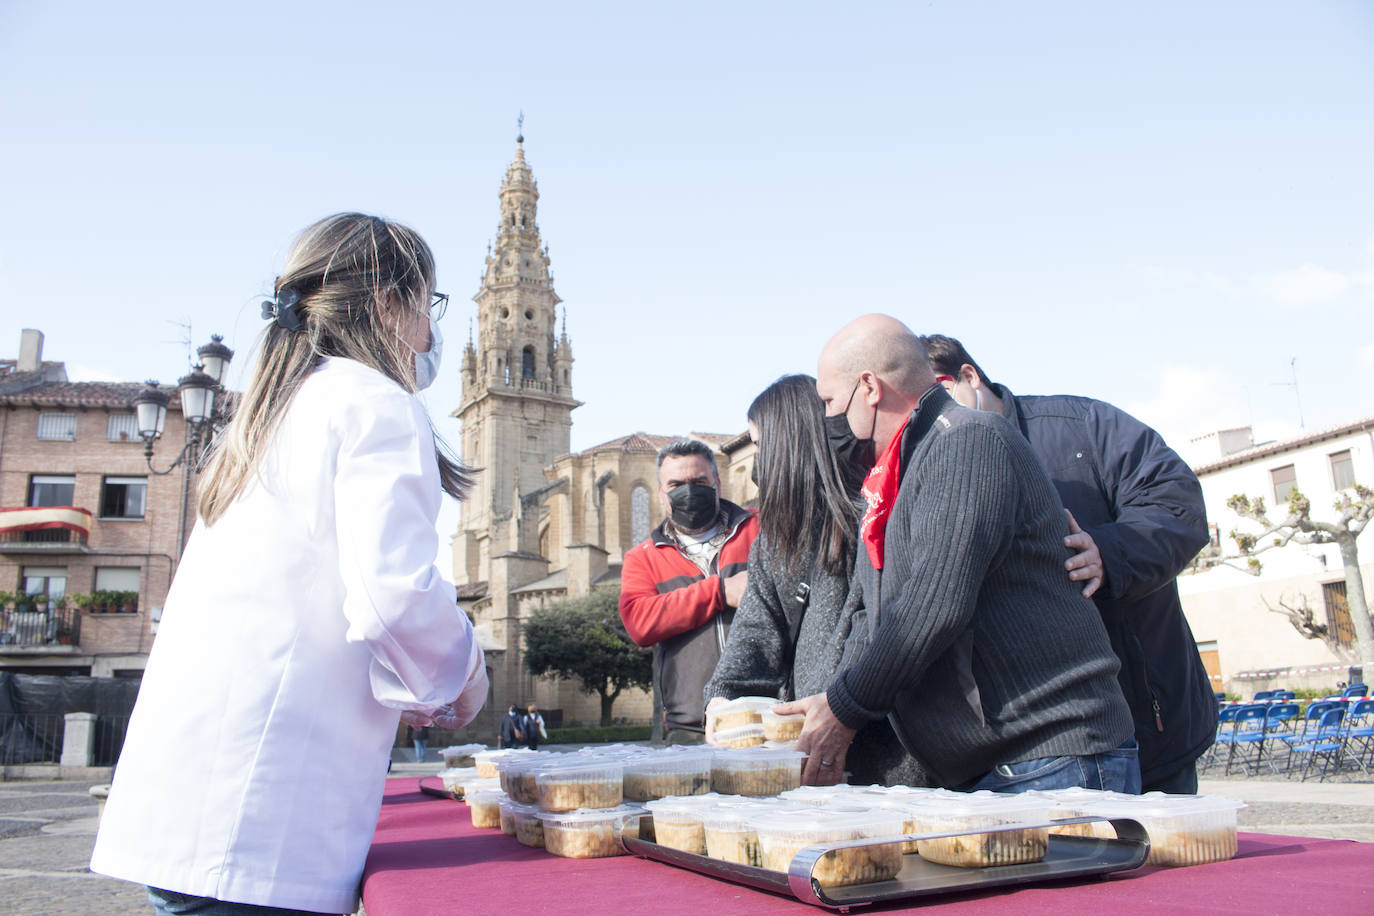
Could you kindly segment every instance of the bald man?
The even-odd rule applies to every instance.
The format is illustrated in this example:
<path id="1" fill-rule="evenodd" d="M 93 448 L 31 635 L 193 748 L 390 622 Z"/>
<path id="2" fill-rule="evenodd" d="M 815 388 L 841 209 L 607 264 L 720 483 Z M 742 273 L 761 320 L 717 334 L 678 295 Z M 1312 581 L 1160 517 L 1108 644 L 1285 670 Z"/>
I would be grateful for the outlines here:
<path id="1" fill-rule="evenodd" d="M 1000 417 L 958 406 L 937 382 L 917 336 L 889 315 L 868 315 L 844 327 L 826 346 L 819 359 L 817 390 L 826 407 L 828 432 L 838 460 L 868 472 L 855 583 L 866 610 L 869 646 L 833 679 L 825 692 L 787 705 L 786 711 L 807 713 L 799 747 L 809 754 L 803 779 L 811 785 L 838 781 L 854 731 L 869 721 L 887 717 L 905 746 L 945 788 L 1010 792 L 1078 786 L 1138 793 L 1140 780 L 1131 715 L 1116 680 L 1118 664 L 1094 605 L 1065 574 L 1067 519 L 1055 489 L 1024 438 Z"/>

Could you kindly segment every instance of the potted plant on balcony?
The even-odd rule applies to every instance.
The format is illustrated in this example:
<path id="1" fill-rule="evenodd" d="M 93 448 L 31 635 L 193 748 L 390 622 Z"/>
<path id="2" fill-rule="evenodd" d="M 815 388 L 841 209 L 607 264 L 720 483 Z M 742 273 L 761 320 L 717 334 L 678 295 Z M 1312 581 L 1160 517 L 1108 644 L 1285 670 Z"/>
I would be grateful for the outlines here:
<path id="1" fill-rule="evenodd" d="M 89 612 L 92 606 L 93 598 L 92 594 L 88 593 L 72 593 L 65 597 L 69 603 L 79 611 L 84 612 Z"/>
<path id="2" fill-rule="evenodd" d="M 15 604 L 17 595 L 13 592 L 0 590 L 0 611 L 8 609 Z"/>
<path id="3" fill-rule="evenodd" d="M 71 628 L 64 624 L 60 624 L 56 632 L 56 638 L 59 644 L 64 645 L 71 645 L 73 640 Z"/>
<path id="4" fill-rule="evenodd" d="M 110 601 L 110 593 L 108 590 L 96 589 L 91 594 L 91 613 L 104 613 L 109 609 Z"/>
<path id="5" fill-rule="evenodd" d="M 120 611 L 124 613 L 135 613 L 137 609 L 138 591 L 120 591 L 118 603 Z"/>

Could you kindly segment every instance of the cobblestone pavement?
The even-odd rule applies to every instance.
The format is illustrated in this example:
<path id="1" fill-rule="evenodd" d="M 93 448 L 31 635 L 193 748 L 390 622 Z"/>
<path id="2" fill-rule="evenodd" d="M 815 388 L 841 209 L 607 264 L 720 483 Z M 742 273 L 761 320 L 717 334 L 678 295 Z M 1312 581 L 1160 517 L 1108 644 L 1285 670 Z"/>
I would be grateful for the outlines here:
<path id="1" fill-rule="evenodd" d="M 89 794 L 90 782 L 21 781 L 0 783 L 0 914 L 22 916 L 147 916 L 151 913 L 142 887 L 92 874 L 86 869 L 97 825 L 97 805 Z M 1203 778 L 1199 791 L 1247 802 L 1238 815 L 1242 831 L 1309 836 L 1374 842 L 1374 779 L 1365 778 L 1357 782 L 1301 783 L 1282 779 L 1238 778 Z M 397 764 L 392 776 L 432 775 L 437 765 Z"/>

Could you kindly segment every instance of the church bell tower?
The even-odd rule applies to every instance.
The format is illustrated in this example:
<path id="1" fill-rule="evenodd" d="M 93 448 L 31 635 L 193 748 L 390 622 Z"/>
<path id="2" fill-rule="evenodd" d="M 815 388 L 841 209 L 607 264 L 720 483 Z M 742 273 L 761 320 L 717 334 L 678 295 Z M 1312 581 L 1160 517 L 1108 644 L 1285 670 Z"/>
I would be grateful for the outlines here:
<path id="1" fill-rule="evenodd" d="M 461 420 L 462 458 L 467 465 L 483 468 L 468 499 L 461 504 L 462 522 L 453 543 L 455 580 L 459 585 L 490 580 L 492 557 L 520 550 L 521 497 L 546 485 L 544 469 L 570 450 L 571 411 L 581 404 L 572 397 L 572 352 L 566 329 L 566 308 L 559 333 L 557 307 L 561 300 L 554 290 L 547 245 L 542 242 L 537 222 L 538 187 L 524 154 L 523 136 L 517 136 L 515 153 L 500 187 L 500 220 L 494 244 L 489 244 L 481 287 L 474 297 L 477 307 L 476 340 L 470 335 L 461 360 L 462 390 L 460 406 L 451 414 Z"/>

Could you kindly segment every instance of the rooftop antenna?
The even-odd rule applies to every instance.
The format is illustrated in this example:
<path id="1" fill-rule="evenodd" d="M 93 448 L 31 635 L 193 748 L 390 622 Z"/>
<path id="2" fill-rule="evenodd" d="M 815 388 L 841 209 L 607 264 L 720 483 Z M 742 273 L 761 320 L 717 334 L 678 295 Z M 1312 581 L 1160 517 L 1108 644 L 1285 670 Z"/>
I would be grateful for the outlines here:
<path id="1" fill-rule="evenodd" d="M 188 319 L 174 320 L 167 320 L 181 330 L 181 336 L 172 342 L 184 345 L 186 349 L 188 367 L 193 367 L 195 363 L 193 346 L 192 342 L 193 336 L 192 322 Z"/>
<path id="2" fill-rule="evenodd" d="M 1287 382 L 1278 382 L 1273 384 L 1285 387 L 1289 387 L 1293 390 L 1298 409 L 1300 429 L 1305 430 L 1305 425 L 1303 413 L 1301 405 L 1298 379 L 1296 371 L 1296 358 L 1295 356 L 1290 359 L 1290 368 L 1292 376 L 1292 380 Z"/>

